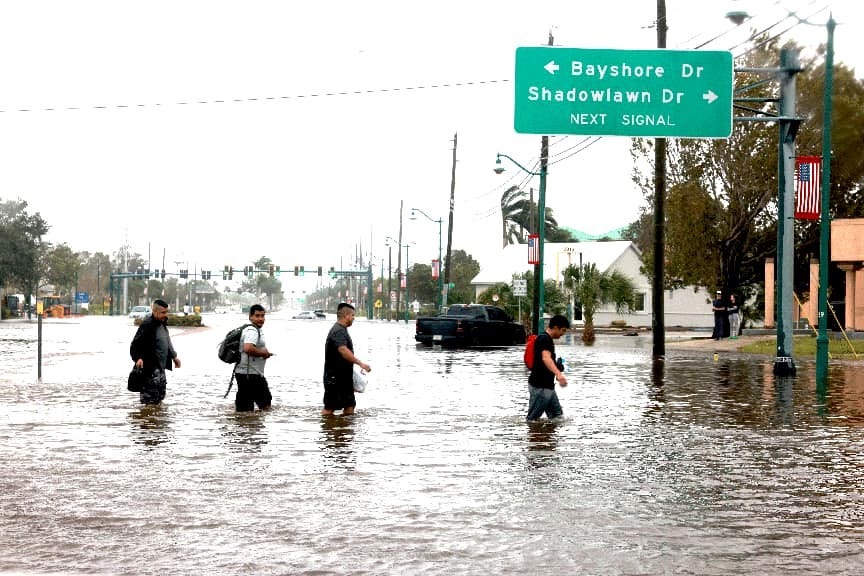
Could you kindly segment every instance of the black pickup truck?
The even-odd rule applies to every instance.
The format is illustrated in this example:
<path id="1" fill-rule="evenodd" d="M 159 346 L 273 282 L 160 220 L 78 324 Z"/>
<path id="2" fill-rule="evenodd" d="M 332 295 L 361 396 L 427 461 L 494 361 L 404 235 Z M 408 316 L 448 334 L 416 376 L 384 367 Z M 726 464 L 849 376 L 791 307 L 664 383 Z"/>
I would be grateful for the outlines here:
<path id="1" fill-rule="evenodd" d="M 439 344 L 443 346 L 466 347 L 501 345 L 515 345 L 524 344 L 526 340 L 526 332 L 524 327 L 515 321 L 500 307 L 476 304 L 454 304 L 449 307 L 444 315 L 417 318 L 415 340 L 424 345 Z"/>

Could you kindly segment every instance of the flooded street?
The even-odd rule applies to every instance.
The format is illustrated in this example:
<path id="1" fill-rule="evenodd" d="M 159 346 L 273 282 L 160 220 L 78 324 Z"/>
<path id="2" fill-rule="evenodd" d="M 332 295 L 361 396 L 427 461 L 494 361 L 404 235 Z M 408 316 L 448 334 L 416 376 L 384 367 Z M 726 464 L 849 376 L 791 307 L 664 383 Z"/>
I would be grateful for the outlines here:
<path id="1" fill-rule="evenodd" d="M 568 337 L 556 346 L 567 362 L 570 386 L 558 390 L 566 420 L 557 424 L 526 425 L 527 379 L 521 347 L 466 351 L 416 347 L 412 325 L 358 320 L 351 329 L 356 354 L 374 368 L 354 417 L 321 418 L 324 339 L 333 321 L 293 320 L 277 313 L 268 316 L 264 329 L 273 357 L 266 366 L 275 409 L 238 417 L 232 398 L 222 399 L 232 368 L 216 359 L 216 346 L 227 330 L 245 321 L 239 314 L 205 316 L 206 329 L 170 329 L 183 367 L 168 374 L 168 395 L 162 407 L 143 409 L 125 388 L 133 326 L 126 317 L 89 317 L 44 322 L 42 383 L 36 381 L 36 323 L 0 322 L 0 530 L 6 536 L 0 551 L 0 573 L 48 574 L 573 574 L 857 574 L 864 562 L 864 364 L 832 362 L 828 390 L 816 389 L 813 361 L 797 359 L 798 377 L 778 381 L 772 374 L 773 358 L 670 348 L 664 372 L 652 374 L 650 337 L 601 336 L 592 349 Z"/>

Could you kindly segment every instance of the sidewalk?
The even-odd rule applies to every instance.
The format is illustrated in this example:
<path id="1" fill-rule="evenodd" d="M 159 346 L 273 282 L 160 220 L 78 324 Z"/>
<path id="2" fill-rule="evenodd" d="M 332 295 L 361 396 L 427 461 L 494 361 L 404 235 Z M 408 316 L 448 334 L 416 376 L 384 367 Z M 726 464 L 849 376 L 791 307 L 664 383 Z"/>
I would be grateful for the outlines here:
<path id="1" fill-rule="evenodd" d="M 666 347 L 673 349 L 691 349 L 715 351 L 740 351 L 743 347 L 752 343 L 767 340 L 775 340 L 776 336 L 766 335 L 743 335 L 734 340 L 726 338 L 718 341 L 711 338 L 710 334 L 689 339 L 671 340 L 667 340 Z"/>

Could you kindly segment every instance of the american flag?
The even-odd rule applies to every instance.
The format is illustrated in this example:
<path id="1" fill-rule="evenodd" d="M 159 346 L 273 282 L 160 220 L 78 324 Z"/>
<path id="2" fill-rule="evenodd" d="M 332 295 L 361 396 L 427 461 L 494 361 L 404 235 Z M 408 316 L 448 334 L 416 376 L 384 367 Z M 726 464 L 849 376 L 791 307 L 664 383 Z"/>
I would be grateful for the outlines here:
<path id="1" fill-rule="evenodd" d="M 528 238 L 528 264 L 534 265 L 535 264 L 539 264 L 539 236 L 535 234 L 530 234 Z"/>
<path id="2" fill-rule="evenodd" d="M 795 218 L 811 220 L 818 220 L 820 216 L 821 192 L 821 156 L 798 156 L 796 160 L 796 180 Z"/>

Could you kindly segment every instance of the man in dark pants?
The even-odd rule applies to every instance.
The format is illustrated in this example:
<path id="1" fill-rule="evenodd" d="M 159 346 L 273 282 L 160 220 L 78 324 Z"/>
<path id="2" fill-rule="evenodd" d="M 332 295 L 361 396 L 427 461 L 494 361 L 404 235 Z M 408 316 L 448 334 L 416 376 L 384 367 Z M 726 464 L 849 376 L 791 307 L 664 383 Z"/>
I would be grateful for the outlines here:
<path id="1" fill-rule="evenodd" d="M 353 386 L 353 365 L 357 364 L 367 372 L 371 371 L 371 367 L 356 357 L 353 352 L 353 343 L 347 329 L 353 324 L 355 313 L 354 307 L 347 303 L 340 303 L 337 308 L 337 320 L 329 332 L 325 344 L 324 392 L 322 416 L 331 416 L 337 410 L 343 410 L 343 415 L 350 415 L 355 412 L 356 402 Z"/>
<path id="2" fill-rule="evenodd" d="M 235 399 L 235 407 L 238 412 L 254 411 L 255 404 L 262 410 L 270 409 L 272 398 L 268 384 L 264 376 L 265 361 L 273 355 L 267 348 L 262 329 L 265 321 L 265 309 L 259 304 L 253 304 L 249 311 L 249 320 L 251 324 L 243 330 L 240 341 L 241 357 L 235 371 L 237 382 L 237 393 Z"/>
<path id="3" fill-rule="evenodd" d="M 161 299 L 156 299 L 151 306 L 151 314 L 141 322 L 130 346 L 130 353 L 136 367 L 143 368 L 146 379 L 140 394 L 140 400 L 141 404 L 156 405 L 161 403 L 166 394 L 167 381 L 165 370 L 172 370 L 172 362 L 174 367 L 180 368 L 181 364 L 180 360 L 172 345 L 166 322 L 167 318 L 169 305 Z"/>
<path id="4" fill-rule="evenodd" d="M 726 306 L 722 298 L 722 290 L 716 290 L 715 298 L 712 304 L 712 308 L 714 315 L 714 329 L 712 334 L 713 340 L 719 340 L 723 338 L 725 333 L 724 326 L 727 316 Z"/>

